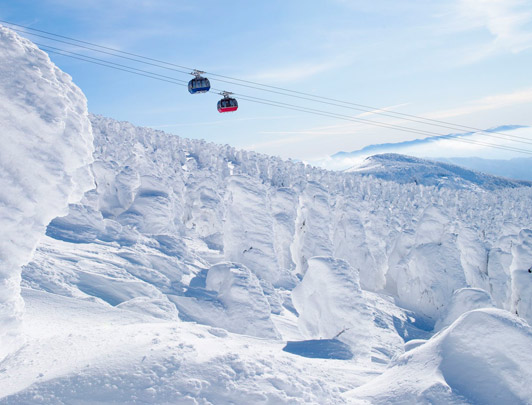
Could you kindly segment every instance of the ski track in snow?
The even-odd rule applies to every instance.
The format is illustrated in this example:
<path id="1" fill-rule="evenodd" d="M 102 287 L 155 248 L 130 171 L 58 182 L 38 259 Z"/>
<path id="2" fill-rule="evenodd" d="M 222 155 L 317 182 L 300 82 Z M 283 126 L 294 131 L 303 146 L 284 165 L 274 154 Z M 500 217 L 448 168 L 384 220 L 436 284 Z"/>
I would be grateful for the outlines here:
<path id="1" fill-rule="evenodd" d="M 531 395 L 526 383 L 530 379 L 532 300 L 532 187 L 523 182 L 514 182 L 461 169 L 455 166 L 396 155 L 371 157 L 357 172 L 332 172 L 281 159 L 196 140 L 190 140 L 87 113 L 85 97 L 64 78 L 68 85 L 54 90 L 75 92 L 79 97 L 72 100 L 79 116 L 71 125 L 86 136 L 71 143 L 72 151 L 60 150 L 59 156 L 69 156 L 73 161 L 39 160 L 24 153 L 22 161 L 67 168 L 58 175 L 67 185 L 54 200 L 50 190 L 35 195 L 34 206 L 54 206 L 56 210 L 28 211 L 30 225 L 11 232 L 28 245 L 21 248 L 4 235 L 1 244 L 17 251 L 17 261 L 1 268 L 0 276 L 10 280 L 10 293 L 0 297 L 0 326 L 21 317 L 20 265 L 26 313 L 21 327 L 7 330 L 18 342 L 0 364 L 0 403 L 136 403 L 245 404 L 404 403 L 526 403 Z M 8 54 L 1 66 L 3 78 L 21 60 L 35 71 L 61 73 L 30 43 L 2 28 L 4 49 L 23 43 L 16 58 Z M 31 149 L 33 143 L 49 147 L 35 136 L 48 122 L 33 121 L 27 132 L 11 132 L 9 124 L 22 117 L 17 108 L 31 102 L 2 96 L 7 111 L 0 119 L 15 146 L 20 138 Z M 31 88 L 51 105 L 44 107 L 52 122 L 59 113 L 50 92 L 38 92 L 39 80 L 36 85 L 20 80 L 20 95 Z M 1 224 L 13 230 L 15 214 Z M 0 202 L 21 198 L 0 194 Z M 497 342 L 489 342 L 491 331 L 497 330 Z M 0 154 L 3 168 L 11 161 Z M 3 81 L 2 95 L 11 87 Z M 41 237 L 31 259 L 29 252 Z"/>

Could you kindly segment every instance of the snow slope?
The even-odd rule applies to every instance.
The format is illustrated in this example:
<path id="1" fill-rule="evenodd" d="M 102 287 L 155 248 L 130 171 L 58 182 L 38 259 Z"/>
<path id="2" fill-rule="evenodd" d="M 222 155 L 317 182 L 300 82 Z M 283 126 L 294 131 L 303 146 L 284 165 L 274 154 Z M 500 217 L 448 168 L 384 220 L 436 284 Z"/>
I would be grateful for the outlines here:
<path id="1" fill-rule="evenodd" d="M 477 384 L 496 381 L 502 396 L 492 398 L 526 403 L 530 340 L 532 274 L 528 273 L 532 230 L 532 186 L 395 155 L 375 158 L 378 163 L 361 172 L 332 172 L 272 157 L 172 135 L 99 116 L 90 116 L 94 150 L 90 167 L 95 186 L 61 212 L 67 200 L 56 201 L 57 217 L 50 222 L 30 261 L 23 269 L 22 287 L 28 309 L 23 328 L 26 343 L 0 363 L 0 403 L 188 403 L 197 404 L 264 403 L 386 403 L 394 392 L 405 403 L 440 400 L 461 403 L 491 402 L 483 394 L 463 386 L 462 381 Z M 515 350 L 504 345 L 505 339 L 519 345 L 524 360 L 516 359 Z M 499 331 L 497 344 L 488 344 L 492 329 Z M 69 191 L 74 184 L 66 174 L 63 179 Z"/>
<path id="2" fill-rule="evenodd" d="M 477 186 L 489 190 L 494 190 L 498 188 L 507 188 L 525 186 L 532 187 L 532 182 L 527 181 L 507 179 L 474 171 L 454 164 L 443 162 L 439 162 L 401 155 L 395 154 L 381 154 L 366 158 L 362 164 L 347 170 L 349 172 L 356 172 L 362 174 L 369 174 L 379 178 L 405 183 L 412 182 L 419 184 L 434 186 L 447 186 L 455 188 L 470 188 Z"/>
<path id="3" fill-rule="evenodd" d="M 0 404 L 114 404 L 118 403 L 193 404 L 301 404 L 346 403 L 341 393 L 372 378 L 375 373 L 347 362 L 305 358 L 284 352 L 283 343 L 228 333 L 222 329 L 190 323 L 169 322 L 117 308 L 104 307 L 97 303 L 31 290 L 22 290 L 27 304 L 27 313 L 24 330 L 29 342 L 2 364 L 0 375 Z"/>
<path id="4" fill-rule="evenodd" d="M 532 330 L 528 324 L 505 311 L 494 309 L 482 309 L 467 312 L 449 327 L 425 343 L 415 348 L 394 360 L 390 368 L 377 378 L 348 394 L 351 399 L 366 399 L 373 404 L 408 403 L 425 404 L 529 404 L 532 397 L 531 372 L 532 353 L 527 349 L 532 343 Z"/>
<path id="5" fill-rule="evenodd" d="M 52 220 L 32 262 L 25 267 L 23 286 L 74 299 L 101 305 L 102 310 L 120 309 L 179 325 L 178 329 L 197 331 L 194 322 L 210 327 L 216 337 L 210 344 L 223 354 L 228 350 L 220 341 L 228 337 L 240 348 L 242 339 L 259 351 L 252 355 L 250 384 L 258 384 L 257 367 L 286 341 L 300 342 L 297 350 L 290 349 L 271 363 L 274 370 L 295 356 L 306 363 L 305 356 L 328 357 L 315 364 L 315 374 L 337 369 L 337 361 L 348 363 L 341 389 L 329 378 L 326 396 L 334 403 L 353 400 L 334 393 L 332 385 L 345 392 L 368 381 L 405 350 L 405 341 L 430 338 L 434 325 L 442 329 L 470 310 L 495 305 L 518 313 L 530 321 L 528 291 L 532 278 L 523 272 L 531 223 L 532 188 L 504 181 L 471 182 L 468 176 L 432 185 L 381 179 L 367 173 L 335 173 L 227 147 L 181 138 L 92 115 L 95 148 L 93 168 L 97 188 L 86 193 L 80 204 L 72 204 L 68 215 Z M 60 372 L 56 384 L 24 390 L 23 399 L 36 392 L 57 393 L 57 387 L 72 387 L 75 371 Z M 206 381 L 193 397 L 213 401 L 220 389 L 220 382 L 198 371 L 198 379 Z M 138 397 L 138 390 L 126 390 L 136 369 L 121 366 L 116 398 Z M 318 339 L 343 342 L 349 349 L 349 360 L 335 360 L 334 347 L 323 345 L 314 353 Z M 153 385 L 155 398 L 167 389 L 182 393 L 183 387 L 158 378 Z M 307 402 L 323 402 L 322 394 L 313 391 Z M 263 388 L 267 399 L 279 389 L 270 384 Z M 96 386 L 105 379 L 90 367 Z M 158 354 L 151 364 L 157 368 L 166 354 Z M 245 394 L 237 390 L 226 396 L 232 401 Z M 180 336 L 196 350 L 203 344 Z M 175 339 L 165 332 L 162 337 L 145 336 L 163 341 Z M 315 375 L 310 372 L 301 379 L 307 385 Z M 421 164 L 419 171 L 431 175 L 430 169 Z M 138 356 L 123 361 L 136 364 Z M 74 398 L 63 392 L 64 401 Z"/>
<path id="6" fill-rule="evenodd" d="M 68 203 L 78 201 L 86 190 L 92 187 L 92 177 L 87 169 L 92 160 L 93 142 L 91 127 L 87 114 L 86 99 L 70 78 L 51 63 L 47 55 L 30 42 L 7 29 L 0 26 L 0 130 L 2 142 L 0 150 L 0 246 L 0 360 L 11 351 L 15 333 L 23 311 L 23 305 L 20 295 L 21 266 L 28 262 L 47 225 L 53 218 L 68 213 Z"/>

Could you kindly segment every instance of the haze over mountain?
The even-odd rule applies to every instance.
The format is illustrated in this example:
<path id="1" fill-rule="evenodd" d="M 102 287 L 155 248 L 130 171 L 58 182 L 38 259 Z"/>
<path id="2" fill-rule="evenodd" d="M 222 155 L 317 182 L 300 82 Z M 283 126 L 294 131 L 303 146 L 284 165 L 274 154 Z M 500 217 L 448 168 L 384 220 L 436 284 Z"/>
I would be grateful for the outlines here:
<path id="1" fill-rule="evenodd" d="M 475 150 L 474 152 L 483 157 L 468 155 L 469 151 L 455 148 L 459 139 L 474 142 L 482 142 L 493 141 L 488 135 L 475 132 L 457 134 L 450 134 L 446 136 L 436 136 L 401 142 L 370 145 L 359 150 L 348 152 L 339 152 L 326 159 L 319 160 L 313 163 L 325 168 L 330 168 L 336 170 L 347 170 L 356 167 L 362 163 L 365 158 L 377 154 L 399 153 L 426 159 L 455 164 L 471 170 L 511 179 L 532 181 L 532 158 L 523 153 L 493 150 Z M 508 141 L 515 137 L 523 139 L 532 139 L 532 128 L 518 125 L 507 125 L 487 130 L 497 133 L 498 141 L 504 140 Z M 521 148 L 522 144 L 508 144 L 508 146 Z"/>
<path id="2" fill-rule="evenodd" d="M 88 113 L 86 96 L 35 45 L 0 26 L 0 133 L 6 146 L 0 153 L 1 257 L 0 332 L 0 403 L 118 403 L 263 404 L 512 403 L 527 403 L 532 396 L 532 328 L 532 188 L 529 182 L 506 180 L 439 163 L 398 155 L 375 156 L 358 172 L 335 172 L 230 147 L 185 138 Z"/>

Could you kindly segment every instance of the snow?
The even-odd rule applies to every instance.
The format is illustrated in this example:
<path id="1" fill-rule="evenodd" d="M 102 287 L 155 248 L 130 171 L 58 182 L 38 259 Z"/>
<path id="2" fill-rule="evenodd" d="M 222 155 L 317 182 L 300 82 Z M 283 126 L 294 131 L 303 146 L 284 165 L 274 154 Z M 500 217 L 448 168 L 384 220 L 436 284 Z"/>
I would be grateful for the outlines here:
<path id="1" fill-rule="evenodd" d="M 5 322 L 20 318 L 20 266 L 24 264 L 21 283 L 27 310 L 18 341 L 26 344 L 9 348 L 0 364 L 0 403 L 181 403 L 204 404 L 257 403 L 284 404 L 363 403 L 525 403 L 531 395 L 526 383 L 530 378 L 532 293 L 532 188 L 526 183 L 513 182 L 407 156 L 387 155 L 371 158 L 365 169 L 357 172 L 332 172 L 291 161 L 176 136 L 87 113 L 84 95 L 32 45 L 3 29 L 7 49 L 19 48 L 18 58 L 1 66 L 12 74 L 29 69 L 20 79 L 23 88 L 5 104 L 14 111 L 9 122 L 2 116 L 2 138 L 7 128 L 9 145 L 21 145 L 18 172 L 10 173 L 1 202 L 14 201 L 0 220 L 2 250 L 10 248 L 10 267 L 1 266 L 12 287 L 2 290 L 2 301 L 18 305 L 1 319 L 3 330 L 15 336 L 17 328 Z M 30 119 L 24 128 L 21 110 L 33 111 L 32 89 L 52 85 L 40 103 L 50 120 Z M 0 159 L 3 169 L 14 164 L 2 149 Z M 8 94 L 12 87 L 2 74 L 1 95 Z M 76 174 L 88 165 L 92 174 L 77 180 Z"/>
<path id="2" fill-rule="evenodd" d="M 308 260 L 308 269 L 300 284 L 291 292 L 294 305 L 299 314 L 298 322 L 299 328 L 307 338 L 331 339 L 338 338 L 352 346 L 357 358 L 369 355 L 370 348 L 366 347 L 370 333 L 369 329 L 372 321 L 370 312 L 365 304 L 359 282 L 358 272 L 346 262 L 329 257 L 314 257 Z"/>
<path id="3" fill-rule="evenodd" d="M 0 375 L 1 403 L 173 403 L 212 404 L 252 403 L 319 404 L 331 401 L 339 404 L 346 403 L 341 394 L 354 384 L 358 385 L 374 376 L 371 371 L 342 361 L 333 360 L 334 367 L 325 367 L 330 360 L 308 359 L 282 351 L 284 343 L 224 332 L 223 330 L 192 323 L 167 322 L 121 309 L 39 291 L 23 289 L 23 295 L 28 307 L 23 331 L 28 337 L 28 344 L 3 363 Z"/>
<path id="4" fill-rule="evenodd" d="M 349 172 L 356 172 L 362 174 L 370 174 L 379 178 L 397 181 L 404 183 L 413 182 L 420 184 L 438 186 L 449 186 L 461 188 L 467 188 L 474 185 L 485 189 L 492 190 L 501 187 L 509 187 L 532 186 L 531 182 L 527 181 L 507 179 L 471 170 L 454 164 L 443 162 L 439 162 L 391 153 L 385 153 L 368 157 L 359 165 L 346 170 Z"/>
<path id="5" fill-rule="evenodd" d="M 442 317 L 436 322 L 435 329 L 438 331 L 450 325 L 463 314 L 469 311 L 477 309 L 494 307 L 493 303 L 489 294 L 484 290 L 472 288 L 462 288 L 454 292 L 450 302 L 447 306 L 446 310 Z"/>
<path id="6" fill-rule="evenodd" d="M 34 45 L 6 28 L 0 26 L 0 123 L 2 142 L 0 153 L 0 204 L 2 208 L 0 215 L 0 359 L 10 352 L 16 343 L 16 331 L 23 312 L 23 303 L 20 297 L 20 280 L 21 266 L 27 263 L 47 225 L 53 218 L 68 213 L 68 203 L 79 200 L 85 191 L 92 187 L 92 178 L 87 166 L 92 160 L 93 141 L 85 96 L 72 82 L 70 77 L 62 72 L 50 62 L 48 56 Z"/>
<path id="7" fill-rule="evenodd" d="M 532 229 L 524 229 L 519 233 L 517 242 L 512 247 L 512 255 L 513 259 L 510 268 L 512 275 L 512 301 L 511 310 L 525 319 L 532 324 L 532 233 Z"/>
<path id="8" fill-rule="evenodd" d="M 532 377 L 530 366 L 532 359 L 532 353 L 529 349 L 532 342 L 532 330 L 528 324 L 507 312 L 499 309 L 481 309 L 467 312 L 446 329 L 425 343 L 413 348 L 395 360 L 390 368 L 369 383 L 349 393 L 348 398 L 361 400 L 366 399 L 373 404 L 401 403 L 434 404 L 527 404 L 532 396 L 532 388 L 530 384 Z"/>
<path id="9" fill-rule="evenodd" d="M 223 324 L 225 329 L 238 333 L 273 339 L 278 339 L 280 336 L 276 330 L 270 316 L 272 311 L 258 279 L 251 271 L 242 265 L 230 263 L 219 263 L 208 270 L 206 281 L 206 289 L 217 293 L 218 298 L 224 306 L 223 317 L 228 319 Z"/>

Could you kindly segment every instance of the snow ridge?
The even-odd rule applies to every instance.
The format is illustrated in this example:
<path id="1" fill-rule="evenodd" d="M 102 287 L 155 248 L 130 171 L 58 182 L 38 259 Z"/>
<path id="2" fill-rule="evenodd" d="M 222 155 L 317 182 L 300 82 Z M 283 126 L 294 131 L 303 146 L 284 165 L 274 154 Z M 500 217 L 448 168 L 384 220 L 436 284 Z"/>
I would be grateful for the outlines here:
<path id="1" fill-rule="evenodd" d="M 433 161 L 391 153 L 370 156 L 359 166 L 348 169 L 347 172 L 356 172 L 362 174 L 372 175 L 378 178 L 404 183 L 414 182 L 420 184 L 442 187 L 463 188 L 471 188 L 478 187 L 487 190 L 493 190 L 503 188 L 512 188 L 525 186 L 532 187 L 532 181 L 512 180 L 478 172 L 450 163 Z"/>

